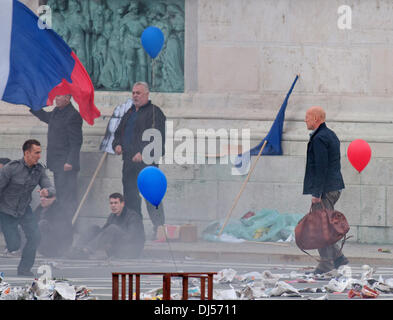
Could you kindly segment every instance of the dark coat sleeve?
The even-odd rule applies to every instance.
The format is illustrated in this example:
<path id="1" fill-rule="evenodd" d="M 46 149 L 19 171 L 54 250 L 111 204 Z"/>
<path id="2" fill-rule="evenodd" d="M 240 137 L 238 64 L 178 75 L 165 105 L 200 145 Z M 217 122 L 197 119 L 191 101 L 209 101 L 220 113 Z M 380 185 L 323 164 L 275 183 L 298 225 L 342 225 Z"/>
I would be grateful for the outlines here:
<path id="1" fill-rule="evenodd" d="M 67 134 L 70 147 L 70 151 L 67 156 L 66 163 L 70 164 L 73 166 L 79 166 L 79 159 L 81 147 L 83 142 L 82 128 L 82 124 L 83 120 L 78 112 L 72 114 L 68 121 L 67 130 Z"/>
<path id="2" fill-rule="evenodd" d="M 50 116 L 52 111 L 50 111 L 48 112 L 41 109 L 42 110 L 33 111 L 31 108 L 29 111 L 40 120 L 48 124 L 49 122 Z"/>
<path id="3" fill-rule="evenodd" d="M 143 223 L 142 218 L 140 215 L 135 212 L 132 214 L 130 214 L 128 218 L 126 223 L 127 225 L 127 233 L 128 233 L 130 237 L 132 242 L 144 242 L 145 240 L 145 235 Z"/>
<path id="4" fill-rule="evenodd" d="M 128 112 L 125 114 L 124 114 L 114 134 L 114 138 L 112 143 L 112 147 L 114 151 L 116 147 L 118 145 L 119 145 L 123 147 L 122 144 L 122 137 L 124 124 L 126 120 Z"/>
<path id="5" fill-rule="evenodd" d="M 327 140 L 324 136 L 319 136 L 314 139 L 313 144 L 313 150 L 315 162 L 315 169 L 314 184 L 315 188 L 313 192 L 312 196 L 319 198 L 322 194 L 325 188 L 325 182 L 327 181 L 327 177 L 329 161 L 328 150 L 329 144 Z"/>
<path id="6" fill-rule="evenodd" d="M 105 224 L 102 226 L 101 230 L 103 230 L 109 226 L 111 224 L 112 224 L 114 216 L 112 213 L 108 216 L 108 217 Z"/>

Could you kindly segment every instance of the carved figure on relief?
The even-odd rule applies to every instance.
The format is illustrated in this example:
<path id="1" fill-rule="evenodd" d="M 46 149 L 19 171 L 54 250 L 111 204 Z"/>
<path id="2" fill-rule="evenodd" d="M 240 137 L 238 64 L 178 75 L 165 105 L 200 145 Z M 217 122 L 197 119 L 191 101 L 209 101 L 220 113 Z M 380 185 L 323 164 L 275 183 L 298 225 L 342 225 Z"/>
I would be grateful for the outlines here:
<path id="1" fill-rule="evenodd" d="M 123 56 L 124 66 L 122 74 L 121 87 L 122 89 L 131 88 L 136 81 L 145 81 L 147 78 L 147 61 L 145 52 L 140 43 L 140 38 L 144 30 L 148 25 L 147 20 L 144 15 L 139 15 L 140 11 L 140 5 L 139 1 L 132 0 L 128 7 L 128 11 L 120 21 L 120 40 L 124 47 L 124 52 Z"/>
<path id="2" fill-rule="evenodd" d="M 167 12 L 170 23 L 170 27 L 169 34 L 163 54 L 163 60 L 165 61 L 163 65 L 163 76 L 167 84 L 169 90 L 176 91 L 182 91 L 184 87 L 183 79 L 184 71 L 183 54 L 184 50 L 182 38 L 184 39 L 184 25 L 183 18 L 184 14 L 182 10 L 179 6 L 173 4 L 167 5 Z"/>

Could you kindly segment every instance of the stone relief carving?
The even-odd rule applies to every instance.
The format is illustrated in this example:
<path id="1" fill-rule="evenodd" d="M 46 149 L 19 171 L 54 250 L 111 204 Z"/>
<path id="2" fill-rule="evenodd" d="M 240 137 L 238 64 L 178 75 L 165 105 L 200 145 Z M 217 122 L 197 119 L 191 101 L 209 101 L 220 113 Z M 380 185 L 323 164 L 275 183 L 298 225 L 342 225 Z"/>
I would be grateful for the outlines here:
<path id="1" fill-rule="evenodd" d="M 52 11 L 52 27 L 68 44 L 76 53 L 90 75 L 96 89 L 100 90 L 130 90 L 132 85 L 136 81 L 145 81 L 149 83 L 153 91 L 168 92 L 184 92 L 184 0 L 146 0 L 142 1 L 130 0 L 41 0 L 40 4 L 46 4 L 50 6 Z M 151 59 L 144 50 L 141 44 L 140 38 L 143 31 L 147 26 L 155 26 L 161 29 L 165 37 L 165 41 L 162 51 L 155 59 Z"/>

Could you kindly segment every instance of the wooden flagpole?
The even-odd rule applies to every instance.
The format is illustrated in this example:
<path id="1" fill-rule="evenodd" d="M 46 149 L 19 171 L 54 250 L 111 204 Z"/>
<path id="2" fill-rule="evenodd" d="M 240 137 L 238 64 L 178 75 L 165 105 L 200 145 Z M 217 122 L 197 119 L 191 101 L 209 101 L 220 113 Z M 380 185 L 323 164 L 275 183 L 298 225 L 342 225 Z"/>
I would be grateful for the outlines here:
<path id="1" fill-rule="evenodd" d="M 72 220 L 72 224 L 73 226 L 79 214 L 80 210 L 84 203 L 91 189 L 96 177 L 104 162 L 106 158 L 108 153 L 106 152 L 105 151 L 94 173 L 86 191 L 75 213 Z"/>
<path id="2" fill-rule="evenodd" d="M 226 219 L 218 235 L 220 237 L 233 211 L 236 206 L 238 201 L 239 201 L 240 197 L 243 192 L 248 181 L 260 157 L 267 142 L 267 140 L 266 139 L 263 145 L 258 154 L 257 158 L 249 172 L 235 200 L 229 213 L 227 214 Z"/>

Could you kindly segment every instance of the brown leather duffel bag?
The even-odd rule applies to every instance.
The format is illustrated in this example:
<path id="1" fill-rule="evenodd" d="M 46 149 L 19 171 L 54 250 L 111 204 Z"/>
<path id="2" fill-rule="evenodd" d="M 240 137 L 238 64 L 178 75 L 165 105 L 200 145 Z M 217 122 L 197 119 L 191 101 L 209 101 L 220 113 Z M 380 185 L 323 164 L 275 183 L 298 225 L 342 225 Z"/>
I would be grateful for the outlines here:
<path id="1" fill-rule="evenodd" d="M 322 204 L 313 204 L 310 209 L 310 212 L 301 219 L 295 228 L 295 240 L 298 247 L 303 250 L 316 249 L 320 249 L 326 247 L 335 243 L 345 237 L 350 228 L 346 218 L 343 213 L 336 210 L 329 210 Z"/>

